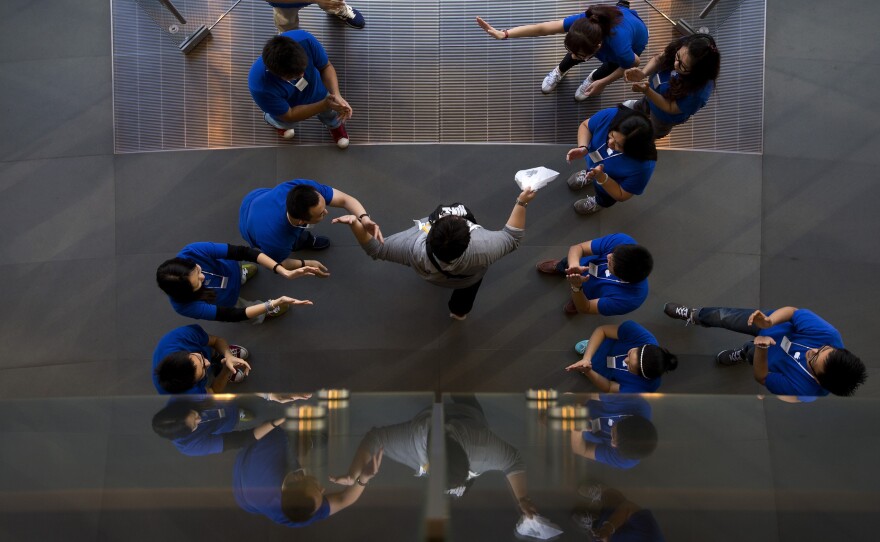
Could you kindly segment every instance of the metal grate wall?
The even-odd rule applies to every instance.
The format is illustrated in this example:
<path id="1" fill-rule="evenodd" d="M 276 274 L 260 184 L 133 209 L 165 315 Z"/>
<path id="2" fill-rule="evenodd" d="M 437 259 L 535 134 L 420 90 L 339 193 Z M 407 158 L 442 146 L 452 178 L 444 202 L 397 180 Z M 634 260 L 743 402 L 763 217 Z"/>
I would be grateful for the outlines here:
<path id="1" fill-rule="evenodd" d="M 562 36 L 498 41 L 489 38 L 473 21 L 478 14 L 498 28 L 562 18 L 585 9 L 588 2 L 569 0 L 508 1 L 440 0 L 350 0 L 366 16 L 367 28 L 353 30 L 313 5 L 300 11 L 300 24 L 323 44 L 339 74 L 342 93 L 355 110 L 347 126 L 353 143 L 574 143 L 578 125 L 595 112 L 636 96 L 620 80 L 609 86 L 599 98 L 580 103 L 573 101 L 574 90 L 596 65 L 595 61 L 573 68 L 554 94 L 542 95 L 539 83 L 564 55 Z M 192 53 L 185 55 L 177 49 L 184 36 L 202 24 L 211 25 L 235 0 L 173 0 L 188 22 L 181 26 L 154 0 L 112 0 L 115 137 L 117 153 L 167 150 L 333 143 L 327 131 L 315 118 L 300 123 L 293 141 L 283 141 L 266 125 L 247 91 L 247 73 L 265 41 L 275 33 L 270 6 L 260 0 L 242 0 Z M 708 0 L 656 0 L 652 3 L 675 20 L 683 18 L 695 28 L 706 27 L 715 36 L 722 54 L 722 69 L 715 94 L 706 108 L 658 144 L 664 148 L 762 152 L 764 0 L 721 0 L 706 20 L 697 18 Z M 678 34 L 669 22 L 640 0 L 631 2 L 649 28 L 651 37 L 644 62 Z M 179 27 L 173 35 L 166 30 L 175 23 Z"/>

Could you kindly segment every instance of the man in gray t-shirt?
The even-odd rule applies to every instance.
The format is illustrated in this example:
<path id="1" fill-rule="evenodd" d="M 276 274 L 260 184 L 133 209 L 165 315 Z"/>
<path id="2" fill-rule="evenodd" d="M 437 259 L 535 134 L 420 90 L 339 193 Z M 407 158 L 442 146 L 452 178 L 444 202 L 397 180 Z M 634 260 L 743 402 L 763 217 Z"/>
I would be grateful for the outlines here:
<path id="1" fill-rule="evenodd" d="M 347 223 L 365 252 L 374 259 L 389 261 L 412 267 L 418 275 L 432 284 L 453 289 L 448 305 L 451 319 L 464 320 L 471 310 L 483 277 L 491 264 L 517 248 L 524 235 L 526 207 L 537 193 L 526 188 L 518 197 L 504 228 L 499 231 L 490 231 L 459 214 L 451 213 L 432 221 L 424 219 L 409 229 L 390 236 L 381 242 L 370 235 L 354 215 L 347 215 L 334 219 L 333 223 Z"/>

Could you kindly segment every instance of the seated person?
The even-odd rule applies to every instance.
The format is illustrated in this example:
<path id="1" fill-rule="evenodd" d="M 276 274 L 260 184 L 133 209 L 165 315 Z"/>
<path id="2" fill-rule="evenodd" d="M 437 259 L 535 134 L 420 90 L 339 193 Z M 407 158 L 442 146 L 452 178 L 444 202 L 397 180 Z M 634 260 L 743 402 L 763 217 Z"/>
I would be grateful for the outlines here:
<path id="1" fill-rule="evenodd" d="M 603 394 L 587 401 L 586 405 L 588 412 L 587 429 L 571 431 L 571 446 L 573 453 L 618 469 L 630 469 L 639 464 L 640 460 L 652 454 L 657 444 L 657 431 L 651 420 L 651 407 L 642 397 L 629 395 L 607 395 Z"/>
<path id="2" fill-rule="evenodd" d="M 231 345 L 223 338 L 207 334 L 199 325 L 193 324 L 172 330 L 161 339 L 154 352 L 153 359 L 153 382 L 156 389 L 160 394 L 211 394 L 223 392 L 228 381 L 240 381 L 250 372 L 251 366 L 245 361 L 249 356 L 247 349 L 237 345 Z"/>
<path id="3" fill-rule="evenodd" d="M 626 321 L 619 325 L 605 325 L 597 327 L 589 339 L 581 341 L 575 346 L 575 350 L 583 356 L 582 360 L 568 366 L 565 370 L 582 372 L 602 393 L 654 393 L 660 388 L 662 374 L 675 369 L 678 363 L 677 357 L 665 349 L 660 347 L 655 337 L 645 328 L 633 321 Z"/>
<path id="4" fill-rule="evenodd" d="M 587 499 L 585 508 L 573 511 L 572 518 L 580 529 L 591 534 L 596 540 L 625 541 L 664 542 L 665 538 L 656 519 L 650 510 L 642 508 L 634 502 L 628 500 L 619 490 L 603 487 L 597 484 L 579 486 L 578 494 Z"/>
<path id="5" fill-rule="evenodd" d="M 606 316 L 627 314 L 637 309 L 646 299 L 649 291 L 647 279 L 653 268 L 653 258 L 647 249 L 637 244 L 633 238 L 623 233 L 616 233 L 571 246 L 567 258 L 560 260 L 546 260 L 538 263 L 536 267 L 539 272 L 552 275 L 567 276 L 571 292 L 571 300 L 562 308 L 566 314 L 600 314 Z"/>
<path id="6" fill-rule="evenodd" d="M 844 347 L 841 336 L 835 328 L 810 310 L 788 306 L 765 313 L 760 310 L 716 307 L 693 308 L 675 303 L 667 303 L 664 310 L 668 316 L 706 327 L 719 327 L 756 337 L 752 341 L 748 341 L 739 348 L 724 350 L 716 354 L 716 362 L 724 367 L 744 362 L 752 363 L 754 379 L 776 395 L 808 398 L 827 395 L 850 396 L 867 379 L 867 371 L 862 361 Z"/>

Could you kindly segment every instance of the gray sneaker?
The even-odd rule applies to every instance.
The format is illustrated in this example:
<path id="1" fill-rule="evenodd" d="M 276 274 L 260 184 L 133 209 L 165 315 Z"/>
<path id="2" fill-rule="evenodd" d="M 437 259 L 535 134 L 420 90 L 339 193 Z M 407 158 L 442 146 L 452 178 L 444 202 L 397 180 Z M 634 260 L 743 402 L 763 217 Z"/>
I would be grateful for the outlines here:
<path id="1" fill-rule="evenodd" d="M 571 175 L 568 179 L 567 183 L 570 189 L 575 190 L 579 190 L 587 186 L 592 183 L 592 179 L 587 177 L 587 170 L 581 170 Z"/>
<path id="2" fill-rule="evenodd" d="M 544 78 L 541 89 L 544 94 L 550 93 L 554 91 L 565 75 L 565 74 L 560 72 L 558 65 Z"/>
<path id="3" fill-rule="evenodd" d="M 574 209 L 576 213 L 583 215 L 591 215 L 601 210 L 601 206 L 598 205 L 594 196 L 589 196 L 586 198 L 578 200 L 574 203 Z"/>
<path id="4" fill-rule="evenodd" d="M 719 365 L 726 366 L 732 366 L 747 361 L 743 349 L 729 349 L 718 353 L 716 356 L 716 361 Z"/>
<path id="5" fill-rule="evenodd" d="M 585 80 L 581 84 L 577 89 L 575 93 L 574 97 L 576 101 L 584 101 L 589 97 L 586 92 L 590 85 L 594 82 L 593 77 L 594 73 L 598 70 L 593 70 Z"/>

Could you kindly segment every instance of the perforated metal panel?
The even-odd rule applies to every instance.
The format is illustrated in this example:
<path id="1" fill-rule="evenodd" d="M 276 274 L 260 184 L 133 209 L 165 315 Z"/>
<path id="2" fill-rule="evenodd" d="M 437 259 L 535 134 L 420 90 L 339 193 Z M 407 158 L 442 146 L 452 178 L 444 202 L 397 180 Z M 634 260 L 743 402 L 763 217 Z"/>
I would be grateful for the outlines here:
<path id="1" fill-rule="evenodd" d="M 575 1 L 351 0 L 367 19 L 367 29 L 355 31 L 313 5 L 300 11 L 300 24 L 323 44 L 339 74 L 341 91 L 355 111 L 347 126 L 353 143 L 476 142 L 575 143 L 578 125 L 596 111 L 636 96 L 621 80 L 609 86 L 601 96 L 579 104 L 572 99 L 577 86 L 597 65 L 595 60 L 572 69 L 554 94 L 542 95 L 540 82 L 564 55 L 563 36 L 497 41 L 486 35 L 473 21 L 478 14 L 498 28 L 558 19 L 583 10 L 589 3 Z M 235 1 L 177 0 L 173 2 L 189 22 L 184 29 L 169 35 L 168 26 L 174 22 L 157 0 L 113 0 L 114 98 L 116 152 L 333 143 L 329 134 L 316 118 L 301 122 L 293 141 L 282 140 L 264 122 L 247 89 L 247 72 L 266 40 L 275 33 L 271 8 L 261 0 L 243 0 L 213 29 L 211 35 L 187 56 L 177 50 L 182 36 L 203 24 L 212 25 Z M 675 20 L 683 18 L 694 27 L 706 26 L 715 35 L 723 58 L 718 88 L 707 107 L 657 145 L 667 148 L 762 152 L 764 0 L 722 0 L 705 21 L 697 18 L 707 1 L 657 0 L 653 4 Z M 631 3 L 648 25 L 651 36 L 644 62 L 678 35 L 671 24 L 642 1 Z"/>

